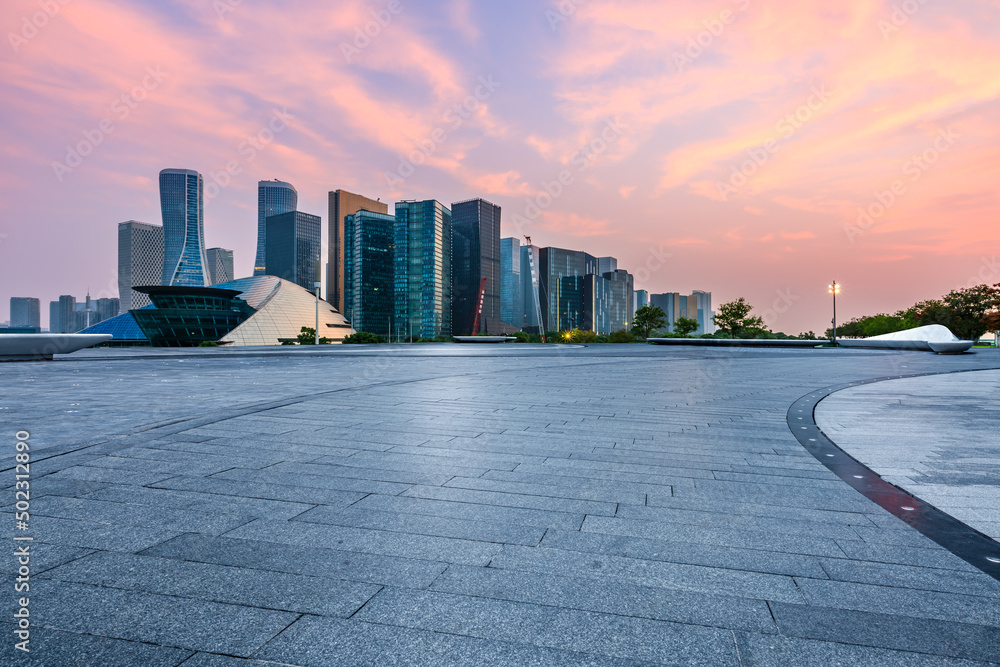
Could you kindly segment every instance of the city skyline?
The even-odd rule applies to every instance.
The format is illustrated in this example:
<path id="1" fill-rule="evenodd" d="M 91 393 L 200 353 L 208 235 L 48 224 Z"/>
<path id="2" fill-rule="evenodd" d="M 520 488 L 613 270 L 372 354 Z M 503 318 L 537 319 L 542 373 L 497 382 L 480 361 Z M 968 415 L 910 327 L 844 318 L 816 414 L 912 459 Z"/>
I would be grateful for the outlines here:
<path id="1" fill-rule="evenodd" d="M 781 311 L 773 328 L 791 333 L 828 326 L 827 284 L 835 278 L 845 287 L 837 306 L 842 317 L 896 310 L 967 284 L 999 281 L 996 176 L 996 117 L 1000 76 L 988 68 L 1000 16 L 981 3 L 923 4 L 912 14 L 894 12 L 892 2 L 846 2 L 824 12 L 772 2 L 677 3 L 668 9 L 640 1 L 623 8 L 595 0 L 584 3 L 510 3 L 503 11 L 459 1 L 438 3 L 433 9 L 345 2 L 332 9 L 305 2 L 300 13 L 236 2 L 165 7 L 152 2 L 65 4 L 29 39 L 9 45 L 0 57 L 10 141 L 4 156 L 6 218 L 0 229 L 0 282 L 9 296 L 32 295 L 47 301 L 67 291 L 116 296 L 115 255 L 105 230 L 122 220 L 158 220 L 156 172 L 164 165 L 184 165 L 205 175 L 205 245 L 234 249 L 237 276 L 251 275 L 255 255 L 256 182 L 277 177 L 297 185 L 303 210 L 326 211 L 328 192 L 340 188 L 385 201 L 432 198 L 448 202 L 483 196 L 505 209 L 502 237 L 532 235 L 536 244 L 613 254 L 649 293 L 710 289 L 719 303 L 744 295 L 758 310 Z M 39 6 L 18 0 L 0 8 L 0 22 L 16 35 Z M 208 44 L 227 43 L 224 57 Z"/>

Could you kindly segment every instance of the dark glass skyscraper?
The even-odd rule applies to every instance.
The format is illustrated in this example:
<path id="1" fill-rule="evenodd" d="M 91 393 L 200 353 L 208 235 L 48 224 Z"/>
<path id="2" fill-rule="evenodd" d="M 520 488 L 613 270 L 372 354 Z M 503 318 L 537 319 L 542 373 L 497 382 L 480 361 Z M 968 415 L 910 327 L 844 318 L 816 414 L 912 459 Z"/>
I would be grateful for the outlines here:
<path id="1" fill-rule="evenodd" d="M 501 238 L 500 243 L 501 256 L 500 263 L 500 319 L 504 322 L 510 324 L 519 329 L 524 326 L 524 303 L 522 282 L 523 276 L 528 274 L 527 267 L 521 267 L 521 250 L 518 238 Z"/>
<path id="2" fill-rule="evenodd" d="M 397 202 L 395 206 L 394 262 L 395 268 L 395 322 L 402 328 L 403 336 L 431 338 L 452 335 L 452 215 L 450 210 L 435 200 Z"/>
<path id="3" fill-rule="evenodd" d="M 584 252 L 547 247 L 540 249 L 540 275 L 543 324 L 546 331 L 563 331 L 580 327 L 584 316 L 585 277 L 589 274 L 596 274 L 598 267 L 598 259 Z"/>
<path id="4" fill-rule="evenodd" d="M 343 315 L 346 311 L 347 291 L 351 289 L 350 284 L 344 277 L 347 244 L 343 218 L 360 210 L 365 210 L 388 215 L 388 204 L 339 189 L 328 193 L 328 247 L 326 300 L 330 303 Z"/>
<path id="5" fill-rule="evenodd" d="M 500 316 L 500 230 L 501 207 L 481 199 L 474 199 L 453 204 L 451 209 L 453 234 L 452 253 L 452 329 L 457 336 L 489 331 L 498 332 Z M 479 331 L 472 331 L 478 304 L 480 286 L 484 277 L 486 281 Z"/>
<path id="6" fill-rule="evenodd" d="M 38 298 L 26 297 L 10 297 L 10 328 L 31 328 L 40 329 L 40 301 Z"/>
<path id="7" fill-rule="evenodd" d="M 315 292 L 314 283 L 321 280 L 321 217 L 296 211 L 266 217 L 266 274 L 279 277 L 301 286 L 310 292 Z"/>
<path id="8" fill-rule="evenodd" d="M 164 261 L 161 281 L 163 285 L 196 286 L 206 286 L 208 282 L 204 237 L 203 178 L 198 172 L 190 170 L 166 169 L 160 172 L 159 180 L 164 239 Z"/>
<path id="9" fill-rule="evenodd" d="M 346 314 L 355 330 L 383 335 L 390 340 L 395 333 L 394 256 L 395 230 L 395 216 L 362 210 L 345 217 L 344 228 L 346 245 L 345 258 L 345 279 L 348 284 Z"/>
<path id="10" fill-rule="evenodd" d="M 258 182 L 258 228 L 257 249 L 253 275 L 266 275 L 266 218 L 275 215 L 291 212 L 298 209 L 297 191 L 291 184 L 277 180 Z"/>
<path id="11" fill-rule="evenodd" d="M 618 269 L 602 274 L 609 284 L 609 293 L 608 304 L 610 315 L 610 323 L 611 331 L 615 331 L 629 328 L 632 323 L 632 312 L 634 284 L 633 275 L 622 269 Z"/>

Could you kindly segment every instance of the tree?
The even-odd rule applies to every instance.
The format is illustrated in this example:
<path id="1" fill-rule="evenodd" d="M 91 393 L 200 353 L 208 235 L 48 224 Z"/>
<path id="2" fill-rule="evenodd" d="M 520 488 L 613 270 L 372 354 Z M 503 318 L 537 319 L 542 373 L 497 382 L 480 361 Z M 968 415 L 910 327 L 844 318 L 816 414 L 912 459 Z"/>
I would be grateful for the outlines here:
<path id="1" fill-rule="evenodd" d="M 315 328 L 303 326 L 297 336 L 298 344 L 303 345 L 311 345 L 315 344 Z M 319 340 L 319 344 L 329 344 L 332 342 L 330 338 L 322 337 Z"/>
<path id="2" fill-rule="evenodd" d="M 633 320 L 632 333 L 641 338 L 649 338 L 652 332 L 662 327 L 666 326 L 666 314 L 659 306 L 649 305 L 640 308 L 636 311 Z"/>
<path id="3" fill-rule="evenodd" d="M 997 307 L 1000 300 L 1000 284 L 993 286 L 983 284 L 977 286 L 959 290 L 954 290 L 943 298 L 944 303 L 952 313 L 952 324 L 950 328 L 959 338 L 967 340 L 976 340 L 986 333 L 988 328 L 984 321 L 987 315 Z"/>
<path id="4" fill-rule="evenodd" d="M 753 308 L 742 296 L 736 300 L 720 305 L 717 312 L 713 317 L 713 321 L 718 328 L 730 334 L 730 338 L 736 338 L 738 333 L 745 331 L 765 331 L 763 319 L 758 316 L 750 316 Z"/>
<path id="5" fill-rule="evenodd" d="M 595 343 L 597 340 L 597 335 L 595 332 L 587 330 L 574 329 L 566 333 L 566 341 L 574 343 Z"/>
<path id="6" fill-rule="evenodd" d="M 673 326 L 673 332 L 681 336 L 686 336 L 696 331 L 700 326 L 699 322 L 695 319 L 684 317 L 678 317 Z"/>
<path id="7" fill-rule="evenodd" d="M 384 337 L 367 332 L 357 332 L 347 336 L 342 341 L 343 344 L 381 344 L 386 342 Z"/>

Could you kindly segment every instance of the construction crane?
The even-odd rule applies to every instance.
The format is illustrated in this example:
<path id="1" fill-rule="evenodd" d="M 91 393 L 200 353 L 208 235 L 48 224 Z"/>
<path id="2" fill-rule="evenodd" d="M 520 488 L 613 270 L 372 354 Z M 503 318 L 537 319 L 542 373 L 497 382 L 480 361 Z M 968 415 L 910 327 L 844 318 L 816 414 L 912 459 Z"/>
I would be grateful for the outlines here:
<path id="1" fill-rule="evenodd" d="M 536 316 L 541 342 L 546 343 L 539 294 L 540 290 L 540 283 L 538 273 L 535 264 L 532 244 L 530 236 L 525 235 L 525 239 L 528 250 L 528 257 L 536 314 Z"/>
<path id="2" fill-rule="evenodd" d="M 478 292 L 477 305 L 472 330 L 472 335 L 476 336 L 479 332 L 480 323 L 484 300 L 487 280 L 484 276 L 481 280 L 480 288 Z"/>

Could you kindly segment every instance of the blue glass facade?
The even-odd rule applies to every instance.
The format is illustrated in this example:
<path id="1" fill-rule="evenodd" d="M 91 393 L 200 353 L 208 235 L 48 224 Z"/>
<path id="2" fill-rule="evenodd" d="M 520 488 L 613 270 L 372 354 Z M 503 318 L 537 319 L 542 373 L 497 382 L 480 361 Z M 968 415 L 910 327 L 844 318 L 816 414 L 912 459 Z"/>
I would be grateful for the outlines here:
<path id="1" fill-rule="evenodd" d="M 452 326 L 455 335 L 465 335 L 499 330 L 500 308 L 500 238 L 501 208 L 483 199 L 474 199 L 453 204 L 451 209 L 453 234 L 452 255 Z M 472 331 L 479 302 L 479 291 L 484 277 L 486 281 L 480 320 L 479 331 Z"/>
<path id="2" fill-rule="evenodd" d="M 258 224 L 257 249 L 253 275 L 266 275 L 266 218 L 275 215 L 296 211 L 298 206 L 297 191 L 291 184 L 276 180 L 258 182 Z"/>
<path id="3" fill-rule="evenodd" d="M 500 239 L 500 319 L 504 322 L 519 328 L 524 327 L 524 299 L 522 283 L 521 249 L 519 239 L 511 237 Z M 529 271 L 524 267 L 524 275 Z"/>
<path id="4" fill-rule="evenodd" d="M 522 296 L 523 319 L 520 325 L 523 330 L 531 330 L 537 332 L 539 327 L 536 303 L 536 292 L 534 286 L 531 265 L 533 260 L 536 277 L 540 278 L 540 261 L 539 248 L 534 246 L 530 248 L 526 245 L 520 247 L 520 253 Z"/>
<path id="5" fill-rule="evenodd" d="M 165 169 L 159 175 L 160 196 L 164 235 L 164 261 L 161 281 L 163 285 L 194 286 L 204 286 L 208 285 L 206 256 L 204 242 L 203 179 L 200 173 L 191 170 Z"/>
<path id="6" fill-rule="evenodd" d="M 435 200 L 397 202 L 395 208 L 394 259 L 395 271 L 394 282 L 395 320 L 406 338 L 452 336 L 452 212 Z"/>
<path id="7" fill-rule="evenodd" d="M 609 294 L 608 303 L 611 331 L 616 331 L 624 329 L 629 329 L 632 323 L 634 280 L 632 275 L 623 269 L 619 269 L 602 274 L 609 284 Z"/>
<path id="8" fill-rule="evenodd" d="M 546 331 L 563 331 L 579 327 L 583 321 L 585 278 L 588 274 L 596 274 L 598 269 L 598 259 L 584 252 L 547 247 L 540 249 L 540 278 L 543 324 Z"/>
<path id="9" fill-rule="evenodd" d="M 348 248 L 345 254 L 345 278 L 348 282 L 347 299 L 347 314 L 355 330 L 384 335 L 388 340 L 394 337 L 396 329 L 395 321 L 394 264 L 395 216 L 363 210 L 345 217 L 344 228 Z"/>
<path id="10" fill-rule="evenodd" d="M 293 211 L 266 218 L 266 275 L 276 276 L 294 283 L 311 292 L 315 291 L 314 283 L 320 281 L 321 273 L 321 236 L 322 230 L 321 217 L 301 212 Z"/>

